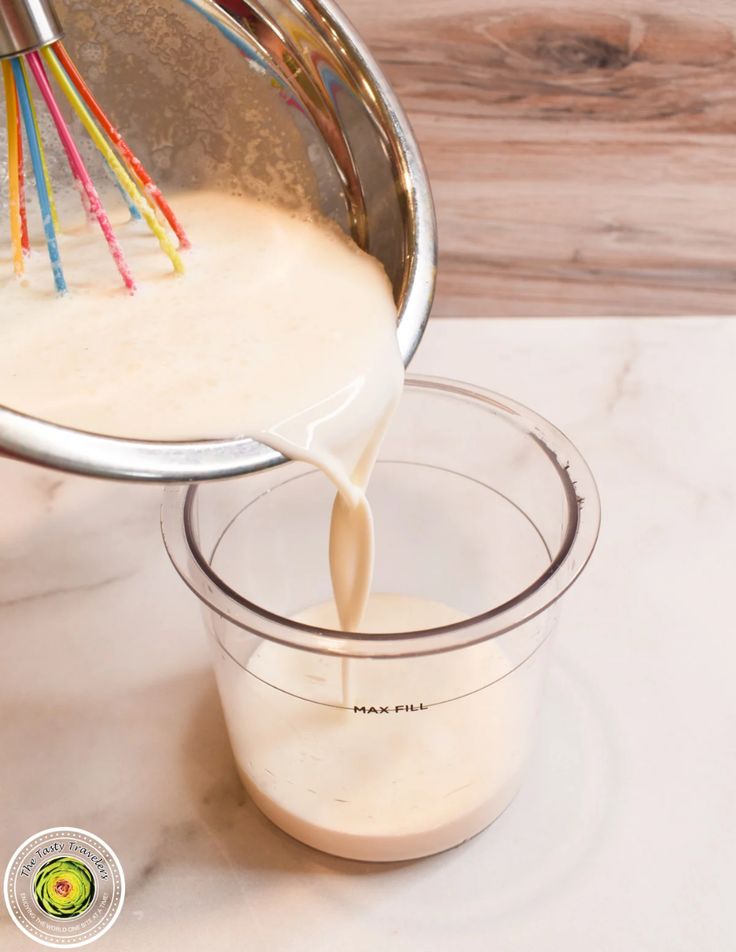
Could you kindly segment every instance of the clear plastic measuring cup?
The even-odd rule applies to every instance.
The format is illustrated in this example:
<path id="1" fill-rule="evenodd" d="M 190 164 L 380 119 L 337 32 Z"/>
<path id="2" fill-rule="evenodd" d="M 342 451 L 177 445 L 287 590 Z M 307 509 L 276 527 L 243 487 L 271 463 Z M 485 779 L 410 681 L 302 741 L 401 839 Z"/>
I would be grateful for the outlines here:
<path id="1" fill-rule="evenodd" d="M 219 689 L 238 770 L 253 800 L 275 824 L 307 844 L 336 855 L 365 860 L 398 860 L 422 856 L 454 846 L 486 827 L 506 808 L 519 786 L 532 732 L 558 600 L 576 578 L 593 552 L 599 525 L 599 499 L 589 468 L 569 441 L 548 422 L 515 402 L 465 384 L 428 378 L 412 378 L 386 438 L 369 490 L 376 526 L 376 563 L 373 590 L 445 603 L 467 619 L 430 630 L 351 634 L 315 628 L 290 620 L 302 610 L 331 598 L 326 535 L 334 491 L 323 475 L 298 462 L 233 481 L 167 489 L 162 518 L 165 541 L 176 568 L 204 605 Z"/>

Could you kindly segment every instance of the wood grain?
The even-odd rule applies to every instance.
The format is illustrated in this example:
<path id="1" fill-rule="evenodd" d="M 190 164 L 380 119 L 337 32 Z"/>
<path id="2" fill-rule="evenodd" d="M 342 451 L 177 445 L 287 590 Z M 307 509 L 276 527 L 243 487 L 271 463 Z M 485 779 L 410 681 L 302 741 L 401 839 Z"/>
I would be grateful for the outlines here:
<path id="1" fill-rule="evenodd" d="M 560 0 L 540 0 L 532 6 L 474 0 L 343 0 L 344 8 L 372 48 L 410 115 L 430 172 L 440 225 L 441 265 L 435 313 L 445 315 L 620 315 L 736 312 L 736 4 L 730 0 L 708 0 L 708 4 L 674 0 L 648 4 L 594 0 L 569 8 Z"/>

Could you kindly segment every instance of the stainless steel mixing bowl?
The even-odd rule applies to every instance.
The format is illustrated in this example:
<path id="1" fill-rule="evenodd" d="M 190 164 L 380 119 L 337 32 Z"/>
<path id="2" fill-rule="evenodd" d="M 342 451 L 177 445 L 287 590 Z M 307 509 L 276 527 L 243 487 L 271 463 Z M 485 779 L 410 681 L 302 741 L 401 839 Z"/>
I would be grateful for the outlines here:
<path id="1" fill-rule="evenodd" d="M 328 0 L 112 0 L 94 5 L 85 0 L 58 0 L 57 9 L 65 31 L 65 43 L 93 89 L 164 188 L 218 187 L 256 195 L 290 207 L 315 211 L 330 218 L 382 262 L 392 282 L 399 313 L 398 338 L 405 365 L 409 362 L 422 336 L 435 288 L 436 230 L 431 195 L 418 148 L 398 102 L 362 40 L 340 10 Z M 250 439 L 168 443 L 124 440 L 68 429 L 0 407 L 0 450 L 9 456 L 68 471 L 120 479 L 179 482 L 227 477 L 279 464 L 283 456 Z M 99 183 L 106 178 L 91 152 L 87 157 Z M 52 175 L 64 156 L 52 152 L 48 157 Z M 77 128 L 78 143 L 87 137 Z"/>

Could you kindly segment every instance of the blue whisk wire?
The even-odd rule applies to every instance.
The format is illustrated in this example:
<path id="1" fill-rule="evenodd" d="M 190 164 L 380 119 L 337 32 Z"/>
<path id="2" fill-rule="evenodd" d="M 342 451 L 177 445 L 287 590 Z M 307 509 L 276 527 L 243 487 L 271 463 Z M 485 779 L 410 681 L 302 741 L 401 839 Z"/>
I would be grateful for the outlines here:
<path id="1" fill-rule="evenodd" d="M 67 286 L 62 267 L 60 254 L 54 225 L 50 198 L 48 193 L 41 154 L 41 150 L 31 105 L 30 91 L 20 61 L 15 58 L 11 61 L 20 108 L 32 163 L 42 218 L 43 227 L 56 290 L 61 294 L 66 293 Z"/>

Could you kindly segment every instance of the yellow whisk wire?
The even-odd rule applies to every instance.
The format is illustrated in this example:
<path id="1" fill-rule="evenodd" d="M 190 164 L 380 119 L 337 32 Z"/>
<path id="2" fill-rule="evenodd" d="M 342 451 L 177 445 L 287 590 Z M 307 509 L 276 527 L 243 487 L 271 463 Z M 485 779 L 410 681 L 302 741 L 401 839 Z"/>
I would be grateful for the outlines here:
<path id="1" fill-rule="evenodd" d="M 46 63 L 64 94 L 92 140 L 115 173 L 122 187 L 136 205 L 149 228 L 158 240 L 161 248 L 170 259 L 175 270 L 182 274 L 184 270 L 184 265 L 176 249 L 148 204 L 102 134 L 89 113 L 52 50 L 47 47 L 40 51 Z"/>
<path id="2" fill-rule="evenodd" d="M 24 273 L 22 237 L 18 127 L 15 86 L 11 65 L 7 60 L 2 60 L 2 68 L 6 107 L 8 156 L 9 192 L 9 206 L 13 263 L 14 273 L 19 276 Z"/>
<path id="3" fill-rule="evenodd" d="M 52 221 L 56 232 L 60 231 L 59 223 L 52 185 L 47 166 L 43 144 L 34 103 L 33 97 L 29 95 L 29 103 L 34 124 L 44 178 L 48 195 Z M 21 58 L 20 62 L 27 88 L 30 88 L 28 73 L 24 60 Z"/>

